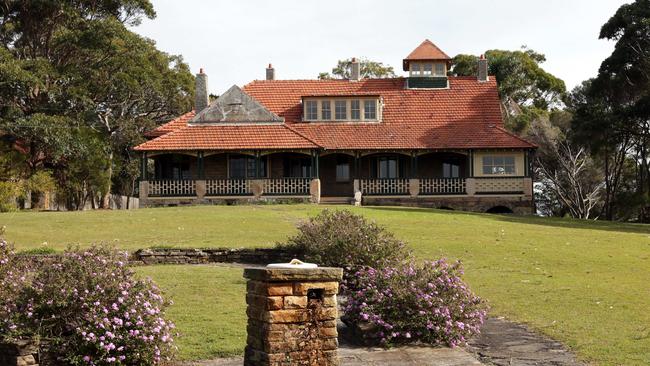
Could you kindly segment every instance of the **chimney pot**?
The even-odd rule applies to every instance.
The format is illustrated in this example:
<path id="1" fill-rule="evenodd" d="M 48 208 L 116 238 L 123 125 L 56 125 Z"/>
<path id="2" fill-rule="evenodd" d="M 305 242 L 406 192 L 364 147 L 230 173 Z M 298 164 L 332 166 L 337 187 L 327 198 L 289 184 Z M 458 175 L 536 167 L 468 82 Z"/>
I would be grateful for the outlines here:
<path id="1" fill-rule="evenodd" d="M 266 67 L 266 80 L 275 80 L 275 70 L 270 62 L 267 69 Z"/>
<path id="2" fill-rule="evenodd" d="M 199 74 L 196 75 L 195 82 L 195 112 L 198 113 L 207 107 L 209 103 L 209 97 L 207 80 L 207 76 L 204 72 L 203 68 L 201 68 Z"/>
<path id="3" fill-rule="evenodd" d="M 351 70 L 350 81 L 359 81 L 361 77 L 360 72 L 360 65 L 356 58 L 352 58 L 351 65 Z"/>

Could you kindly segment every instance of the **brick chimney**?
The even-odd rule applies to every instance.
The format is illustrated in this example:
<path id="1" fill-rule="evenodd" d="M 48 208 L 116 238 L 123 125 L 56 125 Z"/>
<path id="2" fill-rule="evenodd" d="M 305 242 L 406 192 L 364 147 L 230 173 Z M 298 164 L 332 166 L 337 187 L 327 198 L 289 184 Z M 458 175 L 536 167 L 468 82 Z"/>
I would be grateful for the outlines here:
<path id="1" fill-rule="evenodd" d="M 207 107 L 209 103 L 209 97 L 207 79 L 207 75 L 203 71 L 202 67 L 199 72 L 196 76 L 195 83 L 195 109 L 196 113 L 198 113 Z"/>
<path id="2" fill-rule="evenodd" d="M 352 58 L 351 65 L 351 70 L 350 81 L 359 81 L 361 77 L 360 72 L 360 65 L 357 59 L 356 58 Z"/>
<path id="3" fill-rule="evenodd" d="M 266 69 L 266 80 L 275 80 L 275 69 L 271 66 L 273 65 L 269 63 L 268 67 Z"/>
<path id="4" fill-rule="evenodd" d="M 479 82 L 486 82 L 489 80 L 488 71 L 488 64 L 487 60 L 483 54 L 479 57 L 478 64 L 478 69 L 477 78 Z"/>

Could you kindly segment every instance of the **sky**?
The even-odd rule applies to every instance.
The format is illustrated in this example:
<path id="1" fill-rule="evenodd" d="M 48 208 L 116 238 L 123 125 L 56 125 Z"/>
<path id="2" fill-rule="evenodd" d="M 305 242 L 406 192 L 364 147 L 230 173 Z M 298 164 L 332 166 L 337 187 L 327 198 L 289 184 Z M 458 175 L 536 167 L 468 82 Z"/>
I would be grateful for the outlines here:
<path id="1" fill-rule="evenodd" d="M 213 1 L 203 0 L 152 0 L 158 17 L 152 20 L 146 19 L 132 30 L 155 41 L 159 49 L 171 54 L 182 55 L 194 74 L 202 67 L 208 75 L 209 92 L 219 95 L 234 84 L 241 86 L 255 79 L 264 79 L 266 66 L 271 62 L 276 70 L 276 79 L 314 79 L 321 72 L 331 70 L 340 58 L 363 57 L 393 66 L 398 75 L 405 75 L 401 68 L 402 60 L 425 39 L 429 39 L 451 56 L 462 53 L 478 55 L 489 49 L 517 50 L 524 45 L 546 55 L 547 61 L 541 66 L 547 71 L 564 80 L 568 89 L 597 74 L 600 64 L 613 50 L 614 42 L 598 39 L 600 28 L 615 12 L 619 6 L 630 1 L 616 0 L 434 0 L 427 1 L 347 0 L 314 1 L 310 0 L 250 0 Z"/>

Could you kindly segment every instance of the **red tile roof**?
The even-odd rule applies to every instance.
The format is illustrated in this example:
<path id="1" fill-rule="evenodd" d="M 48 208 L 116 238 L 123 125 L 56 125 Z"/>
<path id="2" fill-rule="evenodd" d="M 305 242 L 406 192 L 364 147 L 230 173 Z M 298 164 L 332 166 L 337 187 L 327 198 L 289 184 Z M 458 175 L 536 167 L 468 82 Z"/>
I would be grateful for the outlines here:
<path id="1" fill-rule="evenodd" d="M 153 130 L 149 131 L 144 134 L 147 137 L 158 137 L 186 126 L 188 121 L 196 115 L 195 111 L 190 111 L 158 127 Z"/>
<path id="2" fill-rule="evenodd" d="M 381 79 L 366 79 L 356 82 L 345 80 L 286 80 L 254 81 L 243 87 L 244 91 L 274 113 L 285 119 L 285 123 L 277 125 L 187 125 L 187 121 L 177 121 L 173 128 L 181 128 L 138 146 L 136 150 L 257 149 L 294 148 L 352 149 L 408 149 L 531 148 L 535 146 L 504 129 L 496 83 L 492 77 L 488 82 L 479 83 L 475 77 L 449 77 L 449 89 L 411 90 L 404 88 L 405 78 Z M 344 96 L 367 95 L 379 95 L 384 103 L 382 121 L 378 123 L 302 122 L 302 97 L 314 95 Z"/>
<path id="3" fill-rule="evenodd" d="M 406 60 L 452 60 L 449 56 L 428 39 L 426 39 L 404 59 Z"/>
<path id="4" fill-rule="evenodd" d="M 294 131 L 288 126 L 283 124 L 217 125 L 212 124 L 208 125 L 196 125 L 183 127 L 135 147 L 135 150 L 159 151 L 172 150 L 227 150 L 250 149 L 310 149 L 319 147 L 314 142 Z"/>

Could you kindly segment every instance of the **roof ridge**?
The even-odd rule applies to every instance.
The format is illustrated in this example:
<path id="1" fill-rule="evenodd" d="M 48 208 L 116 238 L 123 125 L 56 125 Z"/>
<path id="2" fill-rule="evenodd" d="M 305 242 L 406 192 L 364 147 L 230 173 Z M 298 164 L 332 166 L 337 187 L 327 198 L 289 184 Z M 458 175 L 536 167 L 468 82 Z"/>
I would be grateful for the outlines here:
<path id="1" fill-rule="evenodd" d="M 282 125 L 289 130 L 298 135 L 317 146 L 321 148 L 323 148 L 323 146 L 318 143 L 314 140 L 299 132 L 295 130 L 285 123 L 282 124 Z"/>

